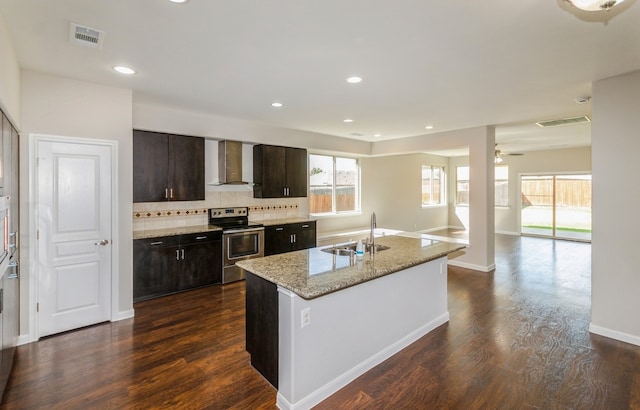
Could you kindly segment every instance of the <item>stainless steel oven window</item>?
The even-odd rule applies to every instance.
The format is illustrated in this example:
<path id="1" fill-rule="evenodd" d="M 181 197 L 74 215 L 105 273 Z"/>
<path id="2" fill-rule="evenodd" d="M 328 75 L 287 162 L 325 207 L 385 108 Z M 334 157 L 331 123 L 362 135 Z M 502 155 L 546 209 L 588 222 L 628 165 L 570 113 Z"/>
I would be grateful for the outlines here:
<path id="1" fill-rule="evenodd" d="M 236 259 L 258 254 L 260 252 L 259 239 L 259 232 L 245 233 L 232 234 L 227 237 L 227 255 L 228 259 Z"/>

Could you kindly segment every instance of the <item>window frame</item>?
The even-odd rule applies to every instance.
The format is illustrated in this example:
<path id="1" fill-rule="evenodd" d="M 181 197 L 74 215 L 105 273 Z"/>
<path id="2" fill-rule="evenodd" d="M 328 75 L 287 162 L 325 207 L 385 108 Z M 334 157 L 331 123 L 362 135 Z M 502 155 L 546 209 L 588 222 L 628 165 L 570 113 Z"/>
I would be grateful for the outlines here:
<path id="1" fill-rule="evenodd" d="M 431 165 L 421 164 L 421 207 L 424 208 L 444 206 L 446 205 L 446 171 L 445 166 L 439 165 Z M 424 202 L 424 197 L 425 193 L 424 188 L 425 184 L 424 183 L 425 179 L 423 177 L 426 168 L 430 168 L 430 181 L 429 186 L 430 188 L 429 197 L 433 198 L 434 190 L 433 192 L 434 183 L 433 185 L 434 177 L 434 169 L 438 169 L 440 171 L 439 186 L 439 202 Z"/>
<path id="2" fill-rule="evenodd" d="M 502 208 L 506 208 L 510 207 L 509 196 L 510 185 L 509 172 L 509 164 L 495 164 L 494 171 L 494 207 Z M 467 168 L 467 175 L 470 169 L 469 165 L 456 165 L 455 199 L 455 206 L 469 206 L 469 202 L 459 202 L 460 193 L 459 195 L 459 187 L 460 181 L 465 182 L 469 188 L 470 181 L 469 179 L 463 180 L 459 180 L 459 168 Z M 507 193 L 506 197 L 507 199 L 507 204 L 498 204 L 496 200 L 496 196 L 497 190 L 496 188 L 498 183 L 503 183 L 506 182 L 507 186 Z M 495 177 L 498 167 L 502 168 L 506 168 L 507 179 L 498 179 Z"/>
<path id="3" fill-rule="evenodd" d="M 310 215 L 318 217 L 327 216 L 338 216 L 360 214 L 361 212 L 361 167 L 359 158 L 339 155 L 331 155 L 316 153 L 309 153 L 308 163 L 309 163 L 308 175 L 309 181 L 309 211 Z M 333 178 L 331 186 L 331 212 L 318 212 L 314 213 L 311 208 L 312 185 L 311 182 L 311 156 L 324 157 L 332 158 L 332 172 Z M 357 175 L 354 187 L 355 191 L 355 195 L 354 200 L 355 202 L 353 210 L 339 211 L 337 209 L 337 190 L 338 186 L 337 182 L 337 158 L 355 161 Z M 320 187 L 318 184 L 316 187 Z"/>

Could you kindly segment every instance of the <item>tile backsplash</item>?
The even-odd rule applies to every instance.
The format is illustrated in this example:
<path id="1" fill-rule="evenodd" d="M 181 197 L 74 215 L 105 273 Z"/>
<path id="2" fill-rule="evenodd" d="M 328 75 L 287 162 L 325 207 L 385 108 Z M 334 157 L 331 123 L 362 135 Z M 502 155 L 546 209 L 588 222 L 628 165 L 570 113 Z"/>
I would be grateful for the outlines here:
<path id="1" fill-rule="evenodd" d="M 209 222 L 207 214 L 209 208 L 245 206 L 249 207 L 249 220 L 266 220 L 286 218 L 305 217 L 309 215 L 308 198 L 283 198 L 269 199 L 253 198 L 253 193 L 250 187 L 236 188 L 229 190 L 206 191 L 204 201 L 157 202 L 147 203 L 133 203 L 133 231 L 141 231 L 179 227 L 205 225 Z"/>

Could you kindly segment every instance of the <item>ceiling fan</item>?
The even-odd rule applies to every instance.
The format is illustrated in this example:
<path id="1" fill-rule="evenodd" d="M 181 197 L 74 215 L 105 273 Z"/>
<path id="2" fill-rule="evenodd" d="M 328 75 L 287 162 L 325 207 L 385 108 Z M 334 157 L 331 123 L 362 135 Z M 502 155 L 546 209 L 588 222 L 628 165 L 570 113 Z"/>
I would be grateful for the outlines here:
<path id="1" fill-rule="evenodd" d="M 503 156 L 522 156 L 525 154 L 521 153 L 501 153 L 503 152 L 499 149 L 498 149 L 498 145 L 496 142 L 495 147 L 494 164 L 499 164 L 503 162 Z"/>

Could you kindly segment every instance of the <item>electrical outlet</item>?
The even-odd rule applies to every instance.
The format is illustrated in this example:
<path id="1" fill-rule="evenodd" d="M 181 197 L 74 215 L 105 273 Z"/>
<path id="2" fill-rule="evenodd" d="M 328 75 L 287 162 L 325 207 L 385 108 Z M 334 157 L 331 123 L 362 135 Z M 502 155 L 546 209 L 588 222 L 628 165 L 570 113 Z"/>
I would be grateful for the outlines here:
<path id="1" fill-rule="evenodd" d="M 301 328 L 303 328 L 309 325 L 311 320 L 310 317 L 310 309 L 309 307 L 304 309 L 301 312 Z"/>

